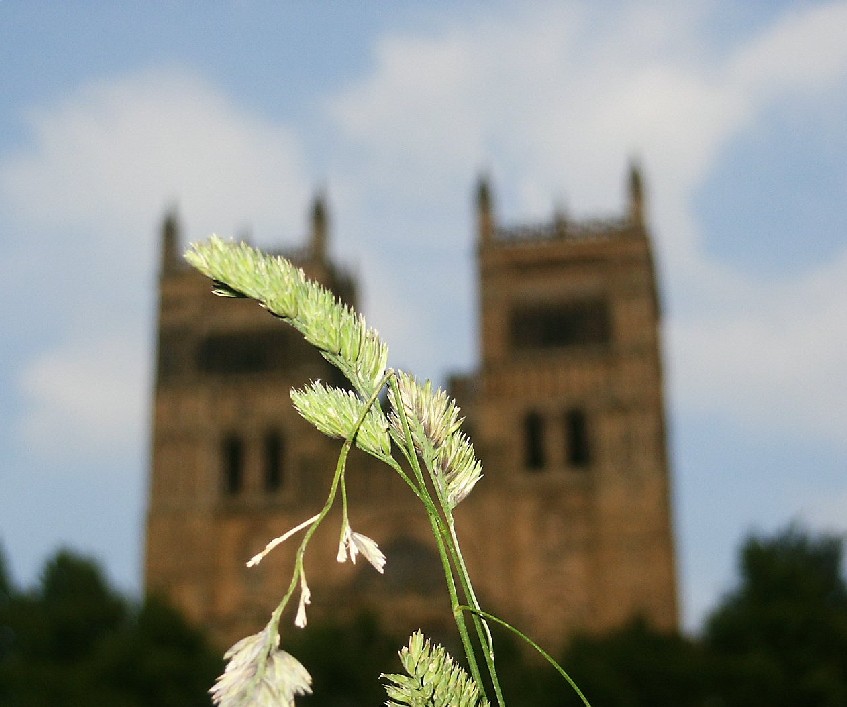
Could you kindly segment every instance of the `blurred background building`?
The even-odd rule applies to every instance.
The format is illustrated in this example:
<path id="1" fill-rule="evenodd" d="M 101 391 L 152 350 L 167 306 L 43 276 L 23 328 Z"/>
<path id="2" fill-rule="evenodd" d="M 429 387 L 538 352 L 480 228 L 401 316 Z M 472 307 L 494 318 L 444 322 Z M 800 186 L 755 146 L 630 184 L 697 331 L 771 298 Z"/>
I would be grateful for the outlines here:
<path id="1" fill-rule="evenodd" d="M 490 183 L 481 179 L 476 192 L 479 355 L 476 369 L 451 381 L 484 468 L 485 478 L 456 511 L 465 555 L 483 605 L 544 643 L 555 646 L 575 631 L 601 632 L 640 616 L 658 629 L 676 629 L 678 616 L 659 329 L 660 311 L 640 170 L 633 164 L 627 179 L 628 202 L 621 217 L 577 221 L 558 211 L 550 222 L 525 226 L 500 226 Z M 164 594 L 223 645 L 260 628 L 288 586 L 296 540 L 277 549 L 256 568 L 244 563 L 272 537 L 310 517 L 324 502 L 340 446 L 303 422 L 292 406 L 287 391 L 317 378 L 343 385 L 338 373 L 295 332 L 249 301 L 221 300 L 210 295 L 210 282 L 183 264 L 177 215 L 169 213 L 162 228 L 159 313 L 145 571 L 146 591 Z M 376 539 L 389 559 L 382 578 L 370 566 L 335 563 L 339 527 L 331 515 L 310 546 L 305 563 L 316 615 L 348 616 L 363 609 L 377 612 L 388 628 L 402 632 L 422 625 L 439 634 L 452 624 L 441 570 L 425 514 L 399 478 L 361 453 L 350 460 L 348 480 L 353 528 Z M 284 254 L 352 307 L 357 305 L 355 278 L 328 257 L 329 218 L 323 194 L 314 200 L 305 247 Z"/>

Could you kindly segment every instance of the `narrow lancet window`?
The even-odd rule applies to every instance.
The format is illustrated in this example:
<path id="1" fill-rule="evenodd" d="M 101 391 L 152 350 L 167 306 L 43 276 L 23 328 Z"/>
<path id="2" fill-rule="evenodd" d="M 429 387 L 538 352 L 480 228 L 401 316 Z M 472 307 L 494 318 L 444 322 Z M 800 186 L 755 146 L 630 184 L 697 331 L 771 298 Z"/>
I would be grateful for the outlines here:
<path id="1" fill-rule="evenodd" d="M 576 408 L 566 412 L 565 419 L 566 458 L 569 466 L 583 468 L 590 466 L 591 461 L 591 450 L 588 421 L 584 410 Z"/>
<path id="2" fill-rule="evenodd" d="M 534 411 L 527 414 L 524 420 L 524 440 L 525 464 L 528 469 L 535 471 L 543 469 L 546 463 L 544 435 L 544 421 L 540 414 Z"/>
<path id="3" fill-rule="evenodd" d="M 273 430 L 266 433 L 264 440 L 264 487 L 266 492 L 271 493 L 278 491 L 282 486 L 284 482 L 284 443 L 281 435 L 277 430 Z"/>
<path id="4" fill-rule="evenodd" d="M 244 445 L 240 437 L 234 434 L 230 434 L 224 438 L 222 445 L 223 489 L 226 495 L 235 496 L 242 491 L 244 480 Z"/>

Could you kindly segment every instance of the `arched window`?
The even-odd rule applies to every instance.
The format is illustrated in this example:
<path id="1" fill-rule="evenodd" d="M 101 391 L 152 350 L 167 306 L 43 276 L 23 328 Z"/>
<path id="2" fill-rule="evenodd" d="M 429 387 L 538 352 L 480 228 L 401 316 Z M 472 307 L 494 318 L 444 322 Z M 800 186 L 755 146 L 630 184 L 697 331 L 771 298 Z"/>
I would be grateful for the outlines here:
<path id="1" fill-rule="evenodd" d="M 244 478 L 244 445 L 242 439 L 232 432 L 223 439 L 221 447 L 222 471 L 223 490 L 226 495 L 233 496 L 239 494 L 243 488 Z"/>
<path id="2" fill-rule="evenodd" d="M 539 413 L 533 411 L 526 414 L 524 421 L 524 458 L 525 466 L 529 469 L 535 471 L 543 469 L 546 464 L 545 444 L 544 435 L 544 420 Z"/>
<path id="3" fill-rule="evenodd" d="M 278 491 L 283 486 L 284 480 L 284 442 L 281 434 L 276 430 L 270 430 L 265 434 L 264 441 L 264 488 L 266 492 L 271 493 Z"/>
<path id="4" fill-rule="evenodd" d="M 584 410 L 577 408 L 566 411 L 565 419 L 566 460 L 570 466 L 582 468 L 589 466 L 591 462 L 591 448 L 589 436 L 589 428 L 586 414 Z"/>

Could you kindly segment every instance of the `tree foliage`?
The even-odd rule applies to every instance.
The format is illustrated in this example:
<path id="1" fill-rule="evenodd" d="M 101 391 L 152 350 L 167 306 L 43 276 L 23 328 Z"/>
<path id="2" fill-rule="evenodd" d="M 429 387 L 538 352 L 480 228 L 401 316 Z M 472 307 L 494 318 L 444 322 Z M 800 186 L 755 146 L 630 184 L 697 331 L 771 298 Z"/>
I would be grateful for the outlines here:
<path id="1" fill-rule="evenodd" d="M 38 587 L 28 592 L 16 591 L 7 576 L 7 599 L 0 602 L 0 704 L 11 707 L 110 705 L 116 707 L 172 707 L 210 704 L 206 689 L 220 668 L 220 658 L 207 647 L 200 633 L 188 626 L 178 613 L 156 599 L 147 599 L 141 607 L 135 607 L 109 587 L 96 563 L 62 550 L 45 564 Z"/>
<path id="2" fill-rule="evenodd" d="M 847 705 L 847 592 L 842 565 L 842 540 L 836 537 L 810 534 L 791 526 L 771 537 L 749 537 L 739 552 L 740 575 L 738 587 L 726 595 L 707 620 L 701 638 L 659 633 L 641 620 L 603 636 L 579 636 L 573 639 L 561 661 L 592 703 L 620 707 L 736 707 L 758 705 L 793 707 Z M 509 705 L 542 707 L 578 704 L 575 699 L 552 690 L 549 672 L 521 662 L 520 657 L 505 652 L 499 644 L 505 683 L 518 698 Z"/>
<path id="3" fill-rule="evenodd" d="M 605 636 L 581 636 L 572 640 L 561 661 L 594 704 L 615 707 L 730 707 L 766 704 L 770 707 L 826 707 L 847 704 L 847 586 L 843 576 L 841 539 L 830 536 L 814 536 L 792 527 L 771 537 L 750 537 L 739 552 L 740 581 L 709 616 L 700 639 L 657 632 L 640 620 Z M 220 660 L 174 610 L 153 598 L 135 608 L 109 587 L 95 563 L 62 551 L 46 564 L 38 587 L 26 593 L 15 589 L 0 553 L 0 706 L 31 707 L 44 705 L 140 707 L 209 705 L 208 685 L 220 671 Z M 400 669 L 395 637 L 383 633 L 375 617 L 364 615 L 349 624 L 318 620 L 309 632 L 292 634 L 292 646 L 308 661 L 321 689 L 301 700 L 310 706 L 379 704 L 386 698 L 377 676 Z M 505 685 L 510 688 L 509 707 L 563 707 L 580 704 L 549 667 L 532 658 L 506 635 L 497 635 L 497 646 Z"/>
<path id="4" fill-rule="evenodd" d="M 2 545 L 0 545 L 0 607 L 9 599 L 12 588 L 12 583 L 9 575 L 4 551 Z"/>
<path id="5" fill-rule="evenodd" d="M 660 706 L 693 707 L 707 704 L 704 697 L 709 693 L 708 660 L 702 649 L 696 642 L 678 634 L 657 632 L 640 619 L 601 638 L 583 636 L 576 638 L 571 644 L 563 661 L 574 679 L 594 704 L 622 707 Z"/>
<path id="6" fill-rule="evenodd" d="M 812 537 L 793 527 L 772 538 L 751 537 L 745 544 L 740 555 L 741 582 L 737 589 L 727 596 L 706 622 L 704 643 L 720 662 L 720 690 L 723 704 L 731 706 L 753 703 L 794 707 L 847 705 L 847 589 L 842 572 L 842 540 L 832 536 Z"/>
<path id="7" fill-rule="evenodd" d="M 350 620 L 342 622 L 326 618 L 320 618 L 309 624 L 309 631 L 296 631 L 289 635 L 291 649 L 308 664 L 314 680 L 314 693 L 297 700 L 311 707 L 357 707 L 361 705 L 379 705 L 385 702 L 385 692 L 379 681 L 380 674 L 401 668 L 396 647 L 401 639 L 383 629 L 376 617 L 368 613 L 363 613 Z"/>

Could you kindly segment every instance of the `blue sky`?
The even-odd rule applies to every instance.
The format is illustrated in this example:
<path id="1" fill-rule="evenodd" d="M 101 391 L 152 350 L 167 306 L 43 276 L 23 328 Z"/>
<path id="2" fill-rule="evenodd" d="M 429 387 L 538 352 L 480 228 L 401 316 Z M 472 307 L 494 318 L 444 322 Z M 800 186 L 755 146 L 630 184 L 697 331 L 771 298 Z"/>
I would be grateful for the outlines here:
<path id="1" fill-rule="evenodd" d="M 193 3 L 51 3 L 0 0 L 0 272 L 4 285 L 0 374 L 0 538 L 17 582 L 32 583 L 44 558 L 62 544 L 97 556 L 120 587 L 137 592 L 140 582 L 158 229 L 166 207 L 177 204 L 188 238 L 248 234 L 259 245 L 295 246 L 303 241 L 309 198 L 318 187 L 328 190 L 333 224 L 331 251 L 361 277 L 364 312 L 392 346 L 392 363 L 437 379 L 475 365 L 472 184 L 481 170 L 492 175 L 498 216 L 504 224 L 547 219 L 558 205 L 580 218 L 621 213 L 626 162 L 637 155 L 644 168 L 665 312 L 664 331 L 681 591 L 686 626 L 692 630 L 734 581 L 736 549 L 749 531 L 770 532 L 792 521 L 843 533 L 847 527 L 847 85 L 847 2 L 741 3 L 717 0 L 687 2 L 387 3 L 227 2 Z"/>

